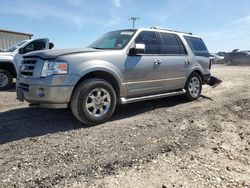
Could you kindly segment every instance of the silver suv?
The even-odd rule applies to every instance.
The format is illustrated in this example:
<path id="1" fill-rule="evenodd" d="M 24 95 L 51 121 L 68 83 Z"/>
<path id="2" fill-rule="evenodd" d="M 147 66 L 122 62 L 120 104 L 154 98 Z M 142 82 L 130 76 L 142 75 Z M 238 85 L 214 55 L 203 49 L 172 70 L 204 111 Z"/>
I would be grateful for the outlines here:
<path id="1" fill-rule="evenodd" d="M 73 113 L 78 120 L 87 125 L 94 125 L 103 123 L 109 119 L 113 113 L 118 102 L 122 104 L 163 97 L 185 94 L 189 100 L 195 100 L 200 96 L 203 84 L 208 82 L 210 78 L 210 74 L 211 62 L 209 58 L 210 55 L 202 39 L 189 33 L 170 30 L 156 27 L 148 29 L 129 29 L 109 32 L 93 43 L 87 48 L 83 49 L 53 50 L 49 50 L 33 52 L 26 54 L 21 64 L 17 81 L 17 98 L 22 101 L 26 100 L 30 103 L 41 107 L 56 108 L 64 108 L 71 107 Z"/>

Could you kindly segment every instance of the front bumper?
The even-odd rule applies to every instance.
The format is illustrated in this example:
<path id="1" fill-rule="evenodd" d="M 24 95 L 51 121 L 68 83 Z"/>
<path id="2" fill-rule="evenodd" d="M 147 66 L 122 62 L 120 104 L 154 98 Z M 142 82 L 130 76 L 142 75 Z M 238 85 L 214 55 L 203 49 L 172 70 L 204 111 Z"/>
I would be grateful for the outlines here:
<path id="1" fill-rule="evenodd" d="M 46 85 L 38 79 L 27 79 L 20 77 L 17 80 L 16 88 L 17 92 L 17 99 L 21 101 L 26 101 L 34 105 L 42 107 L 51 108 L 67 108 L 70 101 L 71 95 L 73 91 L 74 87 L 74 85 Z"/>
<path id="2" fill-rule="evenodd" d="M 24 89 L 20 87 L 17 87 L 17 99 L 21 101 L 26 101 L 32 104 L 36 104 L 38 106 L 52 108 L 67 108 L 68 104 L 70 101 L 71 94 L 74 88 L 73 86 L 62 86 L 56 87 L 42 86 L 29 85 L 29 89 Z"/>

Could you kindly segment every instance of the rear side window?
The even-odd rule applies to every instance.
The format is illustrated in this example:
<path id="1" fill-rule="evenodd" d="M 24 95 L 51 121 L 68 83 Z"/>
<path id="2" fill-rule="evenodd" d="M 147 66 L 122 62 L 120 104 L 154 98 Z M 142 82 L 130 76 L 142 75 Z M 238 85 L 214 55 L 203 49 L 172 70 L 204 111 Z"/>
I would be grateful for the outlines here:
<path id="1" fill-rule="evenodd" d="M 210 55 L 202 39 L 200 38 L 192 37 L 188 36 L 184 36 L 184 37 L 186 40 L 188 44 L 192 50 L 194 54 L 194 55 L 199 56 L 209 57 Z"/>
<path id="2" fill-rule="evenodd" d="M 179 37 L 174 34 L 164 33 L 159 33 L 160 36 L 162 41 L 160 47 L 161 45 L 161 54 L 173 54 L 171 55 L 178 54 L 187 54 L 187 53 L 184 46 L 182 42 L 179 38 Z"/>
<path id="3" fill-rule="evenodd" d="M 160 52 L 160 48 L 158 40 L 155 32 L 148 31 L 145 31 L 141 32 L 135 40 L 135 43 L 138 44 L 145 44 L 145 53 L 143 54 L 159 54 Z"/>

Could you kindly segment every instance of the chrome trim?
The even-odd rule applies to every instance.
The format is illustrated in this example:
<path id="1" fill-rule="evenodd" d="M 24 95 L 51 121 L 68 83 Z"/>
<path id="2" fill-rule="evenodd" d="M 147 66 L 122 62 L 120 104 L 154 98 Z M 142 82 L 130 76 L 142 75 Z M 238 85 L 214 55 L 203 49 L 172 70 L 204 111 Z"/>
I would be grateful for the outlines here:
<path id="1" fill-rule="evenodd" d="M 185 94 L 186 92 L 186 90 L 185 89 L 181 89 L 183 90 L 172 92 L 167 93 L 152 95 L 140 97 L 131 98 L 127 99 L 124 97 L 123 97 L 120 99 L 122 104 L 126 104 L 136 102 L 148 100 L 160 98 L 173 96 Z"/>
<path id="2" fill-rule="evenodd" d="M 156 82 L 167 81 L 176 80 L 187 79 L 184 77 L 179 77 L 181 78 L 177 78 L 165 79 L 151 80 L 142 81 L 132 82 L 127 82 L 128 85 L 129 84 L 136 84 L 145 83 Z M 126 83 L 122 83 L 125 84 L 126 84 Z"/>

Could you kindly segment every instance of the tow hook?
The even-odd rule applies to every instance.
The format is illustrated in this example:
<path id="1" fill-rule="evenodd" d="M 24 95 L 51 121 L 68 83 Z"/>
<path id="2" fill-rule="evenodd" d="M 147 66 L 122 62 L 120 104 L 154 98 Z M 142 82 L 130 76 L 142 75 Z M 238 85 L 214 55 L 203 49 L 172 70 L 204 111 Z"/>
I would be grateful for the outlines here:
<path id="1" fill-rule="evenodd" d="M 211 86 L 213 88 L 217 87 L 218 85 L 222 83 L 222 80 L 219 79 L 215 77 L 211 76 L 210 80 L 208 81 L 207 85 Z"/>

